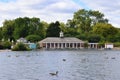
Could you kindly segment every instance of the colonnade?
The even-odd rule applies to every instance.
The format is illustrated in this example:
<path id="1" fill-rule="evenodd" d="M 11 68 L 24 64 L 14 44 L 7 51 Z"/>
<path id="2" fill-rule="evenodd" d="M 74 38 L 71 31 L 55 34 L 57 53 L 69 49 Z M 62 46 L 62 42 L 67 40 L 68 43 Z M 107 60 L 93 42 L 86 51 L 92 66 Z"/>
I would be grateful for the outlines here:
<path id="1" fill-rule="evenodd" d="M 65 48 L 83 48 L 84 46 L 83 47 L 84 43 L 44 43 L 44 48 L 51 48 L 56 49 L 56 48 L 60 49 Z"/>

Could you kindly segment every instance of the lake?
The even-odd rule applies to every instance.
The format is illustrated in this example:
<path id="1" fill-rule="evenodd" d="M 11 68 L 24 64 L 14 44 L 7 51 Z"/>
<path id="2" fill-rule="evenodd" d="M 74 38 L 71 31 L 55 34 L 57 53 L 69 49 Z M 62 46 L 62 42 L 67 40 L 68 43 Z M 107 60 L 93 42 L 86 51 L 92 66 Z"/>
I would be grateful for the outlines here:
<path id="1" fill-rule="evenodd" d="M 110 50 L 50 50 L 48 51 L 42 50 L 38 51 L 31 51 L 13 52 L 14 51 L 6 52 L 0 52 L 0 80 L 120 80 L 120 51 Z M 58 74 L 53 76 L 49 73 L 56 73 L 54 72 L 58 71 Z"/>

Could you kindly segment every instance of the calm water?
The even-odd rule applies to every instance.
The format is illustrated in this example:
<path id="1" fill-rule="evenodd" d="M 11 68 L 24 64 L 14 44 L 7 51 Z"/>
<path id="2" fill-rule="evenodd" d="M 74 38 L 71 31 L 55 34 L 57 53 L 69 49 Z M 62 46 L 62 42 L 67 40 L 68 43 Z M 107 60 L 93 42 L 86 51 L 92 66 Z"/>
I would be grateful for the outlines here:
<path id="1" fill-rule="evenodd" d="M 88 51 L 82 50 L 74 50 L 72 51 L 38 51 L 20 52 L 0 52 L 0 80 L 120 80 L 120 51 L 114 51 L 110 50 L 102 51 L 92 50 Z M 53 73 L 55 72 L 58 71 L 58 75 L 56 76 L 52 76 L 48 73 Z M 63 61 L 64 58 L 67 61 Z"/>

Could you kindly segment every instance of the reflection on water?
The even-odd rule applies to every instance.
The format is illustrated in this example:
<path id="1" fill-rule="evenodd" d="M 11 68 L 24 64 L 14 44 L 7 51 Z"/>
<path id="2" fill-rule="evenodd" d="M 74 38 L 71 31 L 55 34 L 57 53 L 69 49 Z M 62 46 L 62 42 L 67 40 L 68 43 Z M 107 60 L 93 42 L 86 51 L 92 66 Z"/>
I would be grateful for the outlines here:
<path id="1" fill-rule="evenodd" d="M 79 50 L 75 51 L 43 51 L 17 52 L 0 52 L 0 80 L 119 80 L 120 78 L 120 69 L 119 71 L 120 65 L 120 52 L 118 51 L 114 51 L 110 50 L 106 51 L 91 51 Z M 51 73 L 56 73 L 54 72 L 58 71 L 58 75 L 56 76 L 57 75 L 53 76 L 49 74 Z"/>

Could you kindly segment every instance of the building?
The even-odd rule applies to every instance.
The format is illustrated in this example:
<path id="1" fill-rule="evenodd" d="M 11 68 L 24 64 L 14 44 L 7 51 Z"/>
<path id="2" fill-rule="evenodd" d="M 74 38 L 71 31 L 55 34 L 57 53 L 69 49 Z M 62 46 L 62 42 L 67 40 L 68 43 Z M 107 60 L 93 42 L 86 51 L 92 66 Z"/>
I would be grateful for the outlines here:
<path id="1" fill-rule="evenodd" d="M 77 38 L 73 37 L 64 37 L 63 32 L 60 32 L 60 37 L 48 37 L 39 42 L 41 48 L 50 49 L 48 48 L 53 49 L 66 49 L 64 48 L 69 49 L 67 48 L 74 49 L 79 49 L 84 48 L 84 41 L 81 40 Z"/>
<path id="2" fill-rule="evenodd" d="M 18 42 L 27 43 L 27 40 L 24 38 L 20 38 L 16 41 Z"/>
<path id="3" fill-rule="evenodd" d="M 113 43 L 105 43 L 105 48 L 108 49 L 112 49 L 114 47 Z"/>

